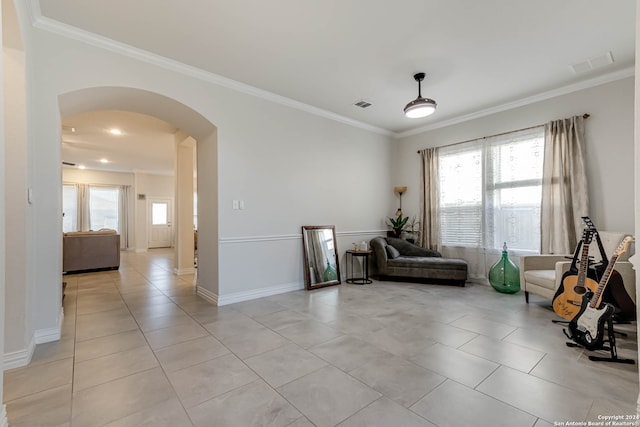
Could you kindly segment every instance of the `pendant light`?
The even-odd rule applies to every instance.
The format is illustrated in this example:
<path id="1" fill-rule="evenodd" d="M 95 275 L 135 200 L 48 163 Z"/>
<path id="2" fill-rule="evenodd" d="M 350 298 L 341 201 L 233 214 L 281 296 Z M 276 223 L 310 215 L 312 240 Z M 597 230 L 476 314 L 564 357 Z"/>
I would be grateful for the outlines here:
<path id="1" fill-rule="evenodd" d="M 433 99 L 427 98 L 423 98 L 421 94 L 421 82 L 425 77 L 425 73 L 418 73 L 414 75 L 414 79 L 418 82 L 418 87 L 419 89 L 417 98 L 406 105 L 404 109 L 405 116 L 409 118 L 422 118 L 430 115 L 434 113 L 437 105 Z"/>

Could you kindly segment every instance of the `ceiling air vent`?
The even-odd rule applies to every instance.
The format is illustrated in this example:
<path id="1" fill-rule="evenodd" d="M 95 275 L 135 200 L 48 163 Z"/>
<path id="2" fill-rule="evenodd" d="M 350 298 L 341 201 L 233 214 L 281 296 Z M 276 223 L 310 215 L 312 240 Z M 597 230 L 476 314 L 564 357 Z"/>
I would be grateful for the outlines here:
<path id="1" fill-rule="evenodd" d="M 373 103 L 363 100 L 361 100 L 353 104 L 356 106 L 364 109 L 371 106 L 372 104 Z"/>
<path id="2" fill-rule="evenodd" d="M 63 165 L 71 166 L 75 166 L 76 164 L 71 162 L 63 161 L 62 162 Z"/>
<path id="3" fill-rule="evenodd" d="M 590 58 L 584 61 L 569 65 L 574 74 L 580 74 L 588 72 L 614 63 L 614 60 L 611 51 L 610 51 L 596 57 Z"/>

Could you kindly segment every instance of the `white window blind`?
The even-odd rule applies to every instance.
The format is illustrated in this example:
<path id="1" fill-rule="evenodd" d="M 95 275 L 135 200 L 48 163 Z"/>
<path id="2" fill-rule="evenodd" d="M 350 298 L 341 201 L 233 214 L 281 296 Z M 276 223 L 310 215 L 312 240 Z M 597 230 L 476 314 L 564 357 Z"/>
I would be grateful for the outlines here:
<path id="1" fill-rule="evenodd" d="M 439 161 L 440 216 L 441 240 L 443 245 L 456 245 L 478 247 L 482 242 L 482 150 L 479 144 L 475 143 L 465 147 L 457 146 L 453 150 L 440 150 Z"/>
<path id="2" fill-rule="evenodd" d="M 440 148 L 439 155 L 439 192 L 441 241 L 443 245 L 495 249 L 501 249 L 504 242 L 513 250 L 534 251 L 539 250 L 541 185 L 544 138 L 544 127 L 535 128 Z"/>

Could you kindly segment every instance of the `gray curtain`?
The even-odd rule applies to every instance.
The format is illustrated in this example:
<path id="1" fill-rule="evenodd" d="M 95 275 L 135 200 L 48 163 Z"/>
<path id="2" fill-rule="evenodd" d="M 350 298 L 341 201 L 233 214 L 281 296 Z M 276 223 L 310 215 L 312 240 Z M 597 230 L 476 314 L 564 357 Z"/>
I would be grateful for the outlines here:
<path id="1" fill-rule="evenodd" d="M 549 122 L 545 126 L 545 142 L 542 187 L 541 220 L 541 254 L 567 254 L 573 251 L 581 234 L 582 226 L 581 216 L 588 215 L 588 190 L 585 161 L 584 118 L 580 116 Z"/>
<path id="2" fill-rule="evenodd" d="M 420 231 L 418 241 L 420 246 L 434 250 L 439 250 L 439 233 L 440 235 L 438 216 L 438 190 L 437 186 L 438 164 L 438 148 L 428 148 L 420 151 L 421 161 L 421 178 L 419 226 Z"/>

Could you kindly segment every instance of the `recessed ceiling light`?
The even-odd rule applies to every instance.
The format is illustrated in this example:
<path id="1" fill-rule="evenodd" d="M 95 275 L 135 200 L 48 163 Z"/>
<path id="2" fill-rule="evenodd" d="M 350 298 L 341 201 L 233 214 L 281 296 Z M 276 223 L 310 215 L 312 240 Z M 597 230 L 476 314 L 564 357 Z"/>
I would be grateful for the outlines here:
<path id="1" fill-rule="evenodd" d="M 111 128 L 110 130 L 109 128 L 109 133 L 113 134 L 114 135 L 122 135 L 122 131 L 120 129 L 116 128 Z"/>
<path id="2" fill-rule="evenodd" d="M 79 165 L 78 168 L 81 169 L 86 169 L 86 166 L 84 165 Z"/>
<path id="3" fill-rule="evenodd" d="M 102 163 L 104 164 L 109 163 L 109 160 L 105 158 L 103 158 L 99 160 L 101 164 Z"/>

